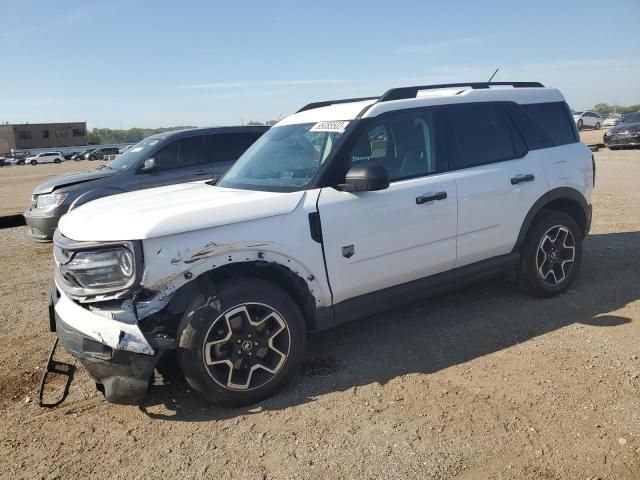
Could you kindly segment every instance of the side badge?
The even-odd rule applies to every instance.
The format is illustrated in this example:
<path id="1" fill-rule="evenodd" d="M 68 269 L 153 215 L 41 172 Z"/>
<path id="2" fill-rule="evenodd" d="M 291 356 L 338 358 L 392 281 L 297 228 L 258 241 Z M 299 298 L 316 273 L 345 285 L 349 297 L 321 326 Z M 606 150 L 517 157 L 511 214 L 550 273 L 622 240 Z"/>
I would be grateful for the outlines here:
<path id="1" fill-rule="evenodd" d="M 354 245 L 350 245 L 342 247 L 342 253 L 343 257 L 347 258 L 351 258 L 353 256 L 355 252 Z"/>

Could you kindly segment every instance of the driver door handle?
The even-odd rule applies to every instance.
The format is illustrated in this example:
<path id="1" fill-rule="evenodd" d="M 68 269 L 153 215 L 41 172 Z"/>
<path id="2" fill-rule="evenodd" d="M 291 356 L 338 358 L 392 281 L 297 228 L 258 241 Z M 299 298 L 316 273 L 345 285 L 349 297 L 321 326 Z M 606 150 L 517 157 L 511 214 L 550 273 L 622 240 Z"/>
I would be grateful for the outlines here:
<path id="1" fill-rule="evenodd" d="M 533 174 L 520 174 L 522 175 L 518 175 L 515 177 L 511 178 L 511 184 L 514 185 L 527 182 L 533 182 L 535 178 Z"/>
<path id="2" fill-rule="evenodd" d="M 415 201 L 419 205 L 429 202 L 434 201 L 443 200 L 447 198 L 447 193 L 443 191 L 444 192 L 431 193 L 427 193 L 417 197 Z"/>

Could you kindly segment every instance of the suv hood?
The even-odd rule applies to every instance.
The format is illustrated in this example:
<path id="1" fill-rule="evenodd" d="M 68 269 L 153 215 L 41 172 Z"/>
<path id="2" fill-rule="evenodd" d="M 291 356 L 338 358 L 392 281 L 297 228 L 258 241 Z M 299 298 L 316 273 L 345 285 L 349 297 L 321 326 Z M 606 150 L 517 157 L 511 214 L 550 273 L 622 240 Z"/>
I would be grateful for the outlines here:
<path id="1" fill-rule="evenodd" d="M 55 177 L 40 184 L 35 188 L 33 193 L 37 195 L 42 194 L 50 193 L 55 190 L 63 187 L 72 185 L 110 176 L 115 175 L 121 172 L 104 168 L 104 169 L 81 172 Z"/>
<path id="2" fill-rule="evenodd" d="M 137 240 L 157 237 L 286 214 L 294 210 L 306 192 L 280 193 L 232 189 L 212 186 L 202 182 L 193 182 L 120 194 L 99 199 L 88 203 L 70 212 L 62 217 L 59 223 L 61 233 L 72 240 L 81 241 L 104 241 Z"/>

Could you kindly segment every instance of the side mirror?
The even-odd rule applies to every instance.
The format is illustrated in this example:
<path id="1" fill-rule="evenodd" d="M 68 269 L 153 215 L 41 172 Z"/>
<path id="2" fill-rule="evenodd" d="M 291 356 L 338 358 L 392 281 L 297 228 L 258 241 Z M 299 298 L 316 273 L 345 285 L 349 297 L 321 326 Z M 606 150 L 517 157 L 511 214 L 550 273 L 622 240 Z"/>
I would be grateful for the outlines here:
<path id="1" fill-rule="evenodd" d="M 383 190 L 389 187 L 389 179 L 388 174 L 385 168 L 379 165 L 362 166 L 352 167 L 347 173 L 345 179 L 345 183 L 337 185 L 336 188 L 341 191 L 351 192 L 374 191 Z"/>
<path id="2" fill-rule="evenodd" d="M 148 172 L 155 169 L 157 166 L 156 160 L 153 158 L 149 158 L 144 161 L 143 167 L 142 165 L 141 171 L 146 172 Z"/>

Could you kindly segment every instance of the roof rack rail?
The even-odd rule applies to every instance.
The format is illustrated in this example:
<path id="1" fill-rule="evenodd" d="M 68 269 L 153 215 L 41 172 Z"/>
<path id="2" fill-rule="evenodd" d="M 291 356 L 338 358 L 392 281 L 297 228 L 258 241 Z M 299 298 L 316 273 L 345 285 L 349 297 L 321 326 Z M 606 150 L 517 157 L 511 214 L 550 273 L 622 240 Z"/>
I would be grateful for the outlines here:
<path id="1" fill-rule="evenodd" d="M 325 101 L 310 103 L 306 105 L 299 109 L 296 113 L 298 113 L 335 104 L 347 103 L 363 101 L 370 100 L 376 100 L 380 97 L 362 97 L 358 98 L 342 99 Z"/>
<path id="2" fill-rule="evenodd" d="M 487 89 L 493 86 L 511 86 L 515 88 L 540 88 L 545 86 L 538 82 L 471 82 L 469 83 L 460 83 L 433 85 L 415 86 L 395 88 L 391 89 L 386 92 L 378 99 L 378 103 L 395 100 L 414 98 L 417 96 L 418 91 L 424 90 L 448 88 L 451 87 L 469 87 L 473 89 Z"/>

